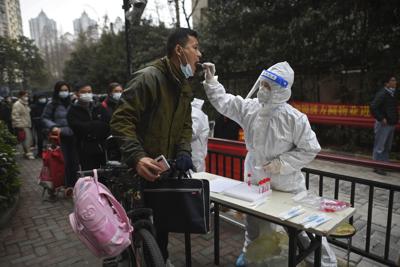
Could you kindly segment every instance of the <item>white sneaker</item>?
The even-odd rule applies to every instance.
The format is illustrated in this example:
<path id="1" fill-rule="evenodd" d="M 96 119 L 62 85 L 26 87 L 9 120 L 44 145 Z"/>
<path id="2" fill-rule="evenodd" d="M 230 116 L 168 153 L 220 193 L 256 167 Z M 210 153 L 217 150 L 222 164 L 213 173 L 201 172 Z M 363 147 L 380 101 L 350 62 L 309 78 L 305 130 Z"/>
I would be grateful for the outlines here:
<path id="1" fill-rule="evenodd" d="M 36 159 L 35 158 L 33 155 L 33 153 L 29 152 L 27 153 L 25 154 L 27 155 L 25 155 L 27 159 L 32 160 Z"/>
<path id="2" fill-rule="evenodd" d="M 170 260 L 168 258 L 166 261 L 166 267 L 174 267 L 174 266 Z"/>

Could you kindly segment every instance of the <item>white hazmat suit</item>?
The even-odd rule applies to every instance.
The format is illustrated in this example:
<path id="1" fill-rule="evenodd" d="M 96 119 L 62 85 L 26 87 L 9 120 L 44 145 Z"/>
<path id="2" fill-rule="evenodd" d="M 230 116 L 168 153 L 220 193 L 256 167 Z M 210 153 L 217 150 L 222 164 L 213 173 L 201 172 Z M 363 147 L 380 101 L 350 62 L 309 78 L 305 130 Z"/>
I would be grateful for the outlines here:
<path id="1" fill-rule="evenodd" d="M 248 152 L 245 159 L 245 181 L 251 178 L 251 183 L 257 183 L 262 177 L 271 177 L 271 189 L 287 192 L 296 193 L 305 190 L 305 181 L 301 169 L 313 160 L 321 148 L 305 114 L 302 113 L 287 103 L 291 95 L 291 89 L 294 79 L 294 73 L 288 62 L 280 62 L 262 72 L 255 85 L 258 89 L 257 98 L 248 98 L 244 99 L 240 96 L 236 96 L 226 93 L 224 87 L 216 80 L 214 63 L 204 63 L 205 73 L 205 79 L 204 86 L 208 99 L 218 112 L 237 122 L 244 130 L 245 141 Z M 248 245 L 260 235 L 260 229 L 272 228 L 272 224 L 251 216 L 246 216 L 246 232 L 243 253 Z M 331 251 L 324 237 L 322 251 L 322 266 L 337 266 L 335 254 Z M 299 237 L 304 242 L 309 242 L 308 238 L 304 235 Z M 251 94 L 255 91 L 253 86 Z"/>
<path id="2" fill-rule="evenodd" d="M 192 160 L 197 172 L 206 172 L 205 163 L 205 158 L 207 154 L 208 145 L 209 125 L 208 116 L 202 111 L 202 107 L 204 103 L 204 100 L 194 98 L 191 103 L 192 109 L 192 139 L 191 143 L 192 153 Z"/>

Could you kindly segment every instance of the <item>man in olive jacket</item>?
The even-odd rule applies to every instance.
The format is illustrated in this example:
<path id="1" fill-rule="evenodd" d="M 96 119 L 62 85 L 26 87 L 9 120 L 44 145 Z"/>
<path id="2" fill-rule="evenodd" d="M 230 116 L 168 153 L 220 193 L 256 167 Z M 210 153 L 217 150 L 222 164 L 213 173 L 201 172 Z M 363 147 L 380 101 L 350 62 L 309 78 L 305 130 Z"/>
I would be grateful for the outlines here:
<path id="1" fill-rule="evenodd" d="M 201 56 L 196 32 L 190 29 L 178 28 L 170 35 L 167 42 L 167 56 L 155 61 L 148 66 L 136 72 L 122 95 L 118 106 L 113 115 L 110 123 L 112 135 L 119 137 L 121 141 L 121 147 L 122 161 L 128 165 L 134 167 L 139 175 L 148 181 L 154 181 L 159 178 L 161 169 L 153 159 L 162 154 L 168 159 L 176 159 L 176 165 L 179 170 L 186 171 L 193 168 L 191 157 L 191 147 L 192 127 L 191 110 L 192 90 L 187 80 L 192 76 L 196 69 L 196 63 L 198 63 Z M 165 261 L 168 257 L 168 233 L 157 231 L 157 240 Z"/>

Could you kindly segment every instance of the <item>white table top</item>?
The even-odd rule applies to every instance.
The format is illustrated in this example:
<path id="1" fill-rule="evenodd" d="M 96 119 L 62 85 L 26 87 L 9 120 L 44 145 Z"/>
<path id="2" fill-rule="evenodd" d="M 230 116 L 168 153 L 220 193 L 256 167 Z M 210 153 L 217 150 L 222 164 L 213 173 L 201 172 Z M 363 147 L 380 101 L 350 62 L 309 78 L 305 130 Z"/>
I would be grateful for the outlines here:
<path id="1" fill-rule="evenodd" d="M 314 228 L 308 228 L 307 231 L 321 235 L 326 236 L 333 232 L 338 225 L 355 213 L 355 208 L 350 207 L 338 212 L 322 212 L 306 206 L 302 206 L 306 211 L 306 212 L 296 217 L 284 221 L 279 218 L 279 214 L 299 205 L 292 200 L 293 194 L 284 192 L 276 191 L 273 190 L 271 195 L 268 196 L 266 202 L 256 207 L 251 207 L 250 202 L 243 201 L 232 197 L 227 196 L 222 193 L 218 193 L 210 192 L 210 200 L 232 208 L 241 210 L 248 214 L 252 214 L 273 222 L 280 223 L 300 229 L 304 229 L 303 225 L 300 223 L 303 218 L 309 215 L 318 213 L 327 215 L 332 218 L 330 220 Z M 192 178 L 212 180 L 218 178 L 227 179 L 231 179 L 205 172 L 201 172 L 199 173 L 194 173 Z"/>

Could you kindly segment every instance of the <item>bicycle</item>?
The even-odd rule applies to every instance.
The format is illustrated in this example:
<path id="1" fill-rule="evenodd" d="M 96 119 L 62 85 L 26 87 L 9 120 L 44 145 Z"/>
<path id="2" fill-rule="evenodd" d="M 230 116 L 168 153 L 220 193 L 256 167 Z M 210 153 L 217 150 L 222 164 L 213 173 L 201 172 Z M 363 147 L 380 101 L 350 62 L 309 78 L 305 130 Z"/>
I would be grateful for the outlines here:
<path id="1" fill-rule="evenodd" d="M 152 214 L 152 210 L 144 207 L 143 201 L 141 180 L 138 176 L 133 178 L 129 169 L 118 162 L 113 162 L 109 161 L 104 168 L 97 169 L 99 180 L 107 186 L 116 198 L 122 205 L 127 212 L 128 217 L 129 217 L 134 228 L 131 239 L 131 245 L 122 252 L 118 257 L 103 259 L 103 267 L 158 267 L 165 266 L 164 260 L 155 238 L 155 229 L 153 225 Z M 93 171 L 79 171 L 78 173 L 83 176 L 93 175 Z"/>

